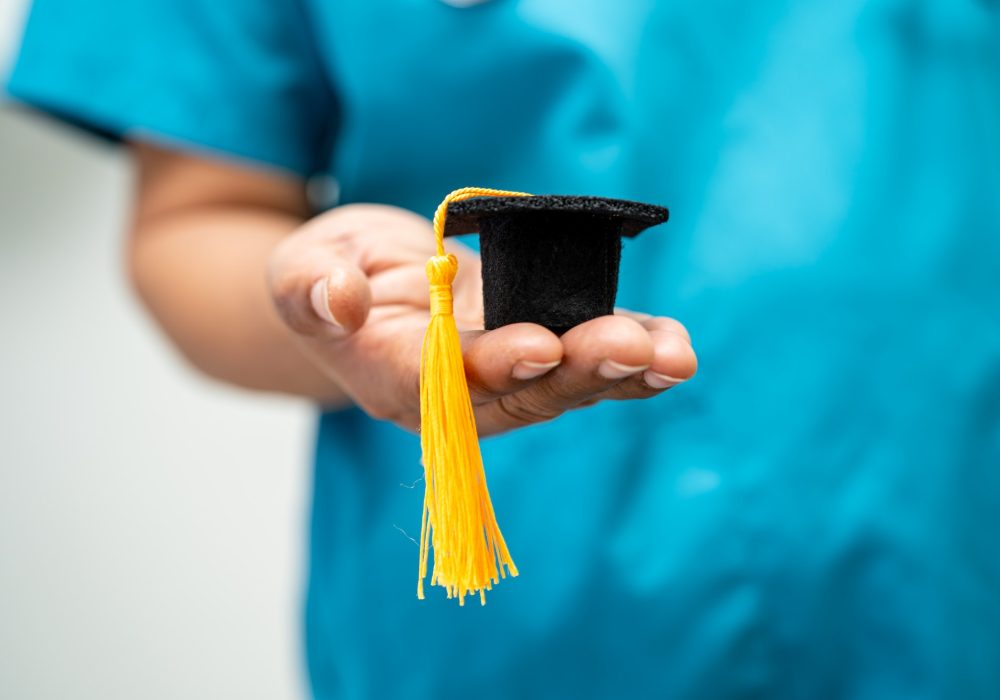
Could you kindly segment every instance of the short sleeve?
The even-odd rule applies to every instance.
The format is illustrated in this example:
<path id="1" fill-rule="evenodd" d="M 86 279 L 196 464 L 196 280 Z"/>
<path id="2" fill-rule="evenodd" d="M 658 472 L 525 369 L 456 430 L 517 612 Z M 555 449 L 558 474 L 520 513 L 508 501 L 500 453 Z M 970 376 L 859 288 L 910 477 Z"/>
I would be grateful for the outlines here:
<path id="1" fill-rule="evenodd" d="M 6 91 L 16 100 L 44 110 L 61 119 L 112 138 L 137 137 L 235 157 L 288 170 L 306 176 L 323 169 L 330 159 L 329 147 L 336 120 L 336 103 L 299 0 L 35 0 Z"/>

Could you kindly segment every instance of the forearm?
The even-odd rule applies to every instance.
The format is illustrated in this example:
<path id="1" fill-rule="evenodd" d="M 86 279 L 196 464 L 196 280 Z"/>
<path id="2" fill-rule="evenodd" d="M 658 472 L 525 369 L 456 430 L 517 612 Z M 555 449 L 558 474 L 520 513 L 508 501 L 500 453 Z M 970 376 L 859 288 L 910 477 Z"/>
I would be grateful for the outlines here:
<path id="1" fill-rule="evenodd" d="M 282 323 L 271 302 L 266 275 L 268 259 L 275 245 L 302 223 L 303 216 L 268 205 L 255 206 L 239 201 L 206 203 L 181 207 L 139 206 L 128 251 L 129 268 L 135 289 L 156 321 L 185 356 L 200 370 L 218 379 L 247 388 L 299 395 L 330 405 L 342 405 L 347 401 L 336 383 L 317 368 L 302 351 L 293 333 Z"/>

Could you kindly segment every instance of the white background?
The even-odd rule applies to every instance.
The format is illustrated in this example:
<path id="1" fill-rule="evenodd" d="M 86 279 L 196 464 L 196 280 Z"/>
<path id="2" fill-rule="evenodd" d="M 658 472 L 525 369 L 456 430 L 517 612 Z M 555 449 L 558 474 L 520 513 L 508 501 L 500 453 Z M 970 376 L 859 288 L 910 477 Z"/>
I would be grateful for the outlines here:
<path id="1" fill-rule="evenodd" d="M 120 152 L 11 108 L 0 108 L 0 699 L 291 699 L 303 695 L 299 626 L 312 416 L 310 407 L 290 400 L 255 396 L 212 384 L 194 375 L 158 335 L 130 295 L 121 270 L 121 249 L 130 183 L 129 164 Z M 0 69 L 6 69 L 25 10 L 25 0 L 0 0 Z"/>

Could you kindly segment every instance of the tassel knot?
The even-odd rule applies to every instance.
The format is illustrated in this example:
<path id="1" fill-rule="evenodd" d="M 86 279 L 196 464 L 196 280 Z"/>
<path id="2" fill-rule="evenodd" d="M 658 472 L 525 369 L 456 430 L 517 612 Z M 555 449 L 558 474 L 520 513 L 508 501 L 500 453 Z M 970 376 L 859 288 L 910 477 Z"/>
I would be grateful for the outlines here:
<path id="1" fill-rule="evenodd" d="M 448 255 L 434 256 L 428 260 L 426 267 L 427 276 L 432 286 L 451 285 L 457 273 L 458 262 L 456 257 L 452 254 L 446 254 Z"/>
<path id="2" fill-rule="evenodd" d="M 453 316 L 453 298 L 451 285 L 457 273 L 457 259 L 453 254 L 443 256 L 435 256 L 429 259 L 426 268 L 428 278 L 430 282 L 430 310 L 431 316 Z"/>

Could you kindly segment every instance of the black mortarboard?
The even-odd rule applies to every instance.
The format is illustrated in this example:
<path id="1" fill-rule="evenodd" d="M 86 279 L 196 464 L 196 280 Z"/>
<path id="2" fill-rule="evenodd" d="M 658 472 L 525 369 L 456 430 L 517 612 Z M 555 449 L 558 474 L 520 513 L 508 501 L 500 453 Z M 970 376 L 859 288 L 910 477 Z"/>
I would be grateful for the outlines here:
<path id="1" fill-rule="evenodd" d="M 491 329 L 518 322 L 529 322 L 543 325 L 559 335 L 592 318 L 613 313 L 617 289 L 622 237 L 634 237 L 647 228 L 667 221 L 670 212 L 666 208 L 637 202 L 586 196 L 537 195 L 533 196 L 484 196 L 449 202 L 444 232 L 445 236 L 479 232 L 481 249 L 485 328 Z"/>
<path id="2" fill-rule="evenodd" d="M 445 251 L 444 236 L 476 232 L 480 234 L 486 329 L 518 322 L 537 322 L 560 334 L 594 317 L 614 313 L 622 237 L 633 237 L 646 228 L 667 221 L 668 209 L 641 203 L 593 197 L 543 196 L 470 186 L 449 193 L 436 210 L 433 221 L 436 254 L 429 259 L 426 268 L 430 290 L 429 321 L 422 348 L 420 367 L 420 429 L 425 479 L 425 495 L 420 537 L 417 596 L 423 599 L 429 552 L 435 552 L 431 584 L 441 586 L 462 605 L 465 595 L 478 592 L 484 604 L 486 591 L 505 576 L 518 574 L 499 527 L 488 492 L 459 332 L 454 315 L 452 284 L 458 269 L 458 257 Z"/>

